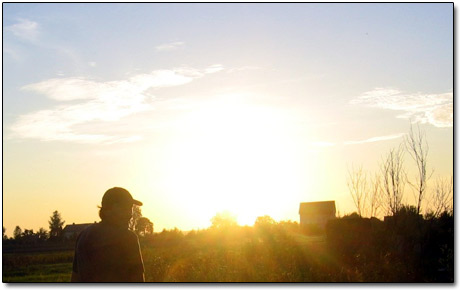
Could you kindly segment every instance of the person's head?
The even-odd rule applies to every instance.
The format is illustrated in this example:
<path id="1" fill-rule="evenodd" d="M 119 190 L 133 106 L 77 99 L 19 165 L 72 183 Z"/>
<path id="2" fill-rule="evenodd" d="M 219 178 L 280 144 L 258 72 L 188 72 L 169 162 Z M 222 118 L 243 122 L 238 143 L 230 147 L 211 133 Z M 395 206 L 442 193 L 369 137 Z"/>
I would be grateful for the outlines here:
<path id="1" fill-rule="evenodd" d="M 132 209 L 133 205 L 141 206 L 142 202 L 139 201 L 132 198 L 131 194 L 125 189 L 120 187 L 115 187 L 106 191 L 102 199 L 101 208 L 99 213 L 101 220 L 114 224 L 122 226 L 127 226 L 132 216 Z"/>

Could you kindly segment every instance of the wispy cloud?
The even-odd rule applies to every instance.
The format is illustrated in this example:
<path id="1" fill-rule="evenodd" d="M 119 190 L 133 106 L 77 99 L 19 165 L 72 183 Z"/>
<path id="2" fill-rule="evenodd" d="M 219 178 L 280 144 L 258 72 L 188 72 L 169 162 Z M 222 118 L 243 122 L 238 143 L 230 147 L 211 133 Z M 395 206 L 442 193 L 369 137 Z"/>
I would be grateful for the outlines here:
<path id="1" fill-rule="evenodd" d="M 363 140 L 353 141 L 348 141 L 340 142 L 336 143 L 327 141 L 320 141 L 310 142 L 310 146 L 320 148 L 326 148 L 345 145 L 352 145 L 368 143 L 384 141 L 400 138 L 406 134 L 404 133 L 400 133 L 396 134 L 381 136 L 374 137 Z"/>
<path id="2" fill-rule="evenodd" d="M 411 119 L 415 122 L 424 123 L 429 123 L 437 127 L 453 127 L 453 93 L 451 92 L 438 94 L 423 94 L 419 93 L 413 94 L 407 94 L 395 89 L 381 88 L 377 88 L 372 91 L 366 92 L 360 96 L 350 101 L 350 104 L 362 105 L 403 112 L 396 117 L 401 118 Z"/>
<path id="3" fill-rule="evenodd" d="M 176 42 L 174 42 L 162 44 L 155 47 L 156 50 L 159 51 L 169 51 L 176 50 L 183 47 L 185 44 L 184 42 L 178 41 Z"/>
<path id="4" fill-rule="evenodd" d="M 390 140 L 399 138 L 405 135 L 405 133 L 401 133 L 397 134 L 383 136 L 373 137 L 368 139 L 356 141 L 348 141 L 344 142 L 344 145 L 350 145 L 368 143 L 382 141 Z"/>
<path id="5" fill-rule="evenodd" d="M 209 66 L 206 70 L 205 68 L 205 73 L 213 73 L 218 72 L 223 70 L 223 66 L 219 64 L 214 64 L 216 65 Z"/>
<path id="6" fill-rule="evenodd" d="M 10 32 L 17 37 L 21 39 L 33 42 L 34 41 L 38 38 L 39 32 L 39 25 L 37 22 L 27 19 L 18 19 L 18 22 L 14 24 L 5 27 L 5 31 L 9 31 Z"/>
<path id="7" fill-rule="evenodd" d="M 64 103 L 50 109 L 43 110 L 20 116 L 11 128 L 14 136 L 21 138 L 34 138 L 46 141 L 68 141 L 86 143 L 106 143 L 131 142 L 139 140 L 142 136 L 123 136 L 107 134 L 108 130 L 101 129 L 101 133 L 89 133 L 85 124 L 90 124 L 96 122 L 113 125 L 113 123 L 125 117 L 154 109 L 154 97 L 148 94 L 148 90 L 154 88 L 178 86 L 188 83 L 207 74 L 217 72 L 223 68 L 218 65 L 214 65 L 204 69 L 182 68 L 167 70 L 157 70 L 147 74 L 141 74 L 135 75 L 125 80 L 99 82 L 82 78 L 58 78 L 50 79 L 37 83 L 26 85 L 21 89 L 41 94 L 51 99 Z"/>
<path id="8" fill-rule="evenodd" d="M 13 47 L 15 46 L 8 43 L 8 44 L 4 42 L 3 45 L 3 53 L 4 61 L 7 57 L 5 56 L 8 56 L 15 61 L 21 61 L 24 59 L 22 54 L 18 51 L 17 47 Z"/>

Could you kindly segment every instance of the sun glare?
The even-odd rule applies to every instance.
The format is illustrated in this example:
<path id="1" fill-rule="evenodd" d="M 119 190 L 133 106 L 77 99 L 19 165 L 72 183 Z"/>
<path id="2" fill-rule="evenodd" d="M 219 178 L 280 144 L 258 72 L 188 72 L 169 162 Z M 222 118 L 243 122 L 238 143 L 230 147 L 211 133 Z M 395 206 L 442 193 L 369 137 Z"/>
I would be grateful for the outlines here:
<path id="1" fill-rule="evenodd" d="M 278 219 L 283 215 L 283 205 L 297 203 L 297 196 L 302 191 L 301 180 L 305 183 L 305 173 L 301 169 L 296 141 L 292 138 L 286 118 L 277 108 L 263 107 L 247 104 L 237 97 L 226 97 L 203 106 L 187 115 L 181 120 L 177 139 L 169 149 L 168 165 L 166 171 L 167 185 L 173 196 L 187 207 L 186 213 L 198 219 L 207 221 L 218 212 L 226 210 L 236 215 L 240 225 L 252 225 L 257 216 L 269 214 Z"/>

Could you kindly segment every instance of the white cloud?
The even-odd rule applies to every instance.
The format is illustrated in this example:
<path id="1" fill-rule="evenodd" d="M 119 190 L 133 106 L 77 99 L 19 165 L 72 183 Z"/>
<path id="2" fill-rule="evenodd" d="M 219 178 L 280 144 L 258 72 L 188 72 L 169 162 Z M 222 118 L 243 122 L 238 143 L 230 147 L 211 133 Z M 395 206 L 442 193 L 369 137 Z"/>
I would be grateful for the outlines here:
<path id="1" fill-rule="evenodd" d="M 223 66 L 219 64 L 215 64 L 209 67 L 204 71 L 207 73 L 213 73 L 218 72 L 222 70 L 223 70 Z"/>
<path id="2" fill-rule="evenodd" d="M 3 57 L 4 61 L 8 56 L 15 61 L 23 61 L 23 55 L 21 54 L 19 49 L 8 43 L 4 42 L 3 45 Z"/>
<path id="3" fill-rule="evenodd" d="M 21 39 L 29 41 L 34 41 L 38 38 L 39 33 L 38 29 L 39 27 L 38 23 L 27 19 L 18 19 L 18 22 L 12 25 L 6 26 L 4 30 L 12 32 L 15 36 Z"/>
<path id="4" fill-rule="evenodd" d="M 368 139 L 357 141 L 347 141 L 343 143 L 346 145 L 350 145 L 368 143 L 382 141 L 390 140 L 399 138 L 405 135 L 405 133 L 401 133 L 397 134 L 383 136 L 373 137 Z"/>
<path id="5" fill-rule="evenodd" d="M 87 63 L 89 64 L 88 65 L 92 67 L 96 67 L 96 62 L 92 61 Z"/>
<path id="6" fill-rule="evenodd" d="M 424 123 L 429 123 L 437 127 L 453 127 L 453 93 L 431 94 L 423 94 L 419 93 L 413 94 L 406 94 L 394 89 L 377 88 L 368 92 L 350 101 L 350 104 L 356 104 L 385 109 L 397 111 L 402 111 L 402 113 L 396 117 L 411 119 L 415 122 Z"/>
<path id="7" fill-rule="evenodd" d="M 186 44 L 183 42 L 177 41 L 179 42 L 173 42 L 159 45 L 155 47 L 157 51 L 169 51 L 176 50 L 184 46 Z"/>
<path id="8" fill-rule="evenodd" d="M 323 147 L 321 148 L 329 147 L 333 147 L 339 144 L 340 145 L 352 145 L 368 143 L 374 142 L 385 141 L 400 138 L 406 134 L 404 133 L 399 133 L 397 134 L 396 134 L 381 136 L 374 137 L 363 140 L 353 141 L 346 141 L 342 143 L 335 143 L 326 141 L 322 141 L 310 142 L 310 146 L 315 147 Z"/>
<path id="9" fill-rule="evenodd" d="M 46 141 L 68 141 L 86 143 L 106 143 L 129 142 L 140 140 L 142 136 L 123 136 L 108 134 L 114 126 L 114 122 L 119 121 L 123 118 L 138 113 L 154 109 L 153 98 L 146 91 L 153 88 L 176 86 L 188 83 L 206 74 L 218 71 L 214 65 L 201 70 L 189 68 L 183 68 L 168 70 L 157 70 L 147 74 L 139 74 L 124 80 L 117 81 L 99 82 L 82 78 L 58 78 L 50 79 L 37 83 L 26 85 L 21 89 L 42 94 L 51 99 L 64 103 L 50 109 L 43 110 L 20 116 L 11 128 L 15 136 L 21 138 L 33 138 Z M 110 123 L 106 130 L 100 129 L 104 134 L 88 133 L 88 126 L 82 126 L 91 122 Z"/>
<path id="10" fill-rule="evenodd" d="M 428 122 L 438 127 L 452 127 L 453 121 L 453 102 L 450 102 L 450 103 L 443 105 L 438 106 L 429 112 L 427 114 L 427 118 Z"/>
<path id="11" fill-rule="evenodd" d="M 96 98 L 105 90 L 107 90 L 107 84 L 86 80 L 82 78 L 55 78 L 44 81 L 27 85 L 21 88 L 22 90 L 31 91 L 45 95 L 49 98 L 59 101 L 68 101 L 82 99 L 92 99 Z"/>

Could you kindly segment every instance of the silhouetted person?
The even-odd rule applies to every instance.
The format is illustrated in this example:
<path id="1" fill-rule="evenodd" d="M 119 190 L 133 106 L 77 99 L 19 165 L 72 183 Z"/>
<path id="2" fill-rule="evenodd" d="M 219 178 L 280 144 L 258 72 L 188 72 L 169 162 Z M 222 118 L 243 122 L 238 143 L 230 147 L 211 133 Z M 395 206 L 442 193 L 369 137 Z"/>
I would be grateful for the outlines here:
<path id="1" fill-rule="evenodd" d="M 136 234 L 128 230 L 128 224 L 132 216 L 132 209 L 133 205 L 143 205 L 140 201 L 134 200 L 129 192 L 125 189 L 119 187 L 115 187 L 106 191 L 103 197 L 99 215 L 101 219 L 101 223 L 95 223 L 80 233 L 77 239 L 73 264 L 72 282 L 144 282 L 144 268 L 138 240 Z"/>

